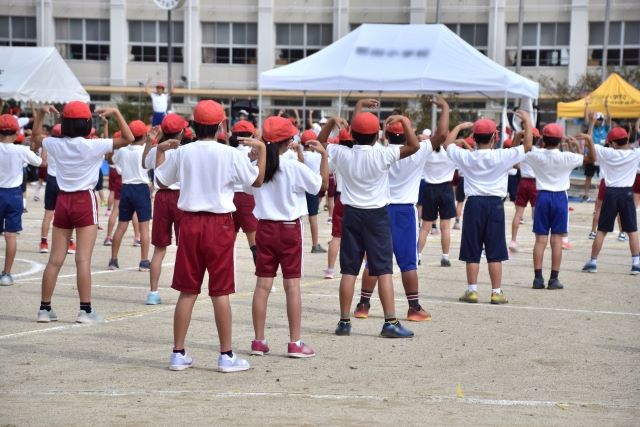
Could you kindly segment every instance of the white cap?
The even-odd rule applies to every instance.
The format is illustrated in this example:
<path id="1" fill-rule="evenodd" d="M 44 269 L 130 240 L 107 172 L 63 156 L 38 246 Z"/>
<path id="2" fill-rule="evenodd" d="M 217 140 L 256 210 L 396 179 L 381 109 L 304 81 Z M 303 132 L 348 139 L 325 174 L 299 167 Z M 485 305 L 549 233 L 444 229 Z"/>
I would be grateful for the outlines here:
<path id="1" fill-rule="evenodd" d="M 426 128 L 422 131 L 422 135 L 428 137 L 432 135 L 432 133 L 431 129 Z"/>
<path id="2" fill-rule="evenodd" d="M 322 128 L 321 127 L 318 123 L 313 123 L 312 125 L 312 129 L 316 134 L 317 135 L 319 134 Z"/>
<path id="3" fill-rule="evenodd" d="M 240 110 L 238 114 L 241 115 L 249 116 L 249 114 L 246 110 L 242 109 L 243 110 Z"/>
<path id="4" fill-rule="evenodd" d="M 326 117 L 322 117 L 319 122 L 319 124 L 326 124 L 328 120 Z"/>
<path id="5" fill-rule="evenodd" d="M 604 115 L 600 112 L 596 112 L 596 120 L 603 119 L 604 119 Z"/>

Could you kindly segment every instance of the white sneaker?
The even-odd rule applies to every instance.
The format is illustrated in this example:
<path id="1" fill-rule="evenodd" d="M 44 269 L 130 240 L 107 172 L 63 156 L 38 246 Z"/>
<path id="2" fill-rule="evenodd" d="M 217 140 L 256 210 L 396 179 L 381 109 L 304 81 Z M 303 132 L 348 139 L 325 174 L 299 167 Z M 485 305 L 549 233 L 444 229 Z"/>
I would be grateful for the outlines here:
<path id="1" fill-rule="evenodd" d="M 58 321 L 58 317 L 54 310 L 44 310 L 44 309 L 38 311 L 37 320 L 38 323 L 46 323 Z"/>
<path id="2" fill-rule="evenodd" d="M 170 358 L 170 362 L 169 369 L 173 371 L 180 371 L 185 370 L 193 366 L 193 359 L 185 353 L 185 356 L 180 353 L 172 353 Z"/>
<path id="3" fill-rule="evenodd" d="M 516 241 L 511 240 L 508 246 L 508 249 L 513 252 L 517 252 L 518 250 L 518 246 Z"/>
<path id="4" fill-rule="evenodd" d="M 221 354 L 218 359 L 218 369 L 220 372 L 227 373 L 240 371 L 244 371 L 250 369 L 250 365 L 248 361 L 240 358 L 235 354 L 231 358 L 225 354 Z"/>
<path id="5" fill-rule="evenodd" d="M 90 313 L 88 313 L 84 310 L 80 310 L 78 314 L 76 322 L 78 323 L 87 324 L 104 322 L 104 318 L 100 315 L 98 315 L 94 310 Z"/>
<path id="6" fill-rule="evenodd" d="M 620 241 L 623 242 L 628 240 L 628 237 L 626 233 L 624 232 L 620 232 L 617 238 L 619 242 Z"/>
<path id="7" fill-rule="evenodd" d="M 14 281 L 10 273 L 2 272 L 0 275 L 0 286 L 10 286 L 14 284 Z"/>
<path id="8" fill-rule="evenodd" d="M 334 278 L 335 270 L 332 268 L 327 268 L 329 269 L 325 269 L 323 273 L 324 275 L 324 279 L 332 279 Z"/>

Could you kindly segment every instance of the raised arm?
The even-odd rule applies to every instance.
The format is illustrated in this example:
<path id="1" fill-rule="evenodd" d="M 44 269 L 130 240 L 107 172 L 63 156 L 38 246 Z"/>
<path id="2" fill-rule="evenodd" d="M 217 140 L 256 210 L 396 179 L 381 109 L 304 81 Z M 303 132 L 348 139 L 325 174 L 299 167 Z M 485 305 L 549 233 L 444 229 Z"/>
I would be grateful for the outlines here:
<path id="1" fill-rule="evenodd" d="M 589 110 L 590 98 L 591 97 L 587 96 L 585 98 L 585 104 L 584 111 L 583 115 L 585 123 L 588 123 L 589 121 Z"/>
<path id="2" fill-rule="evenodd" d="M 521 109 L 517 109 L 516 116 L 521 119 L 522 125 L 524 129 L 523 143 L 525 152 L 530 151 L 532 146 L 533 140 L 532 123 L 529 115 L 527 111 Z"/>
<path id="3" fill-rule="evenodd" d="M 135 139 L 126 121 L 120 112 L 117 108 L 105 108 L 101 109 L 95 109 L 101 118 L 115 117 L 120 130 L 122 135 L 122 137 L 113 140 L 113 150 L 119 149 L 132 143 Z"/>
<path id="4" fill-rule="evenodd" d="M 605 120 L 607 124 L 609 129 L 611 129 L 612 125 L 612 119 L 609 108 L 608 101 L 608 96 L 606 96 L 604 101 L 605 115 Z"/>
<path id="5" fill-rule="evenodd" d="M 430 101 L 439 108 L 441 109 L 441 113 L 438 122 L 437 128 L 434 135 L 430 139 L 433 149 L 436 150 L 445 142 L 447 135 L 449 131 L 449 106 L 445 99 L 442 96 L 438 95 Z"/>
<path id="6" fill-rule="evenodd" d="M 143 152 L 142 158 L 141 160 L 143 169 L 147 169 L 145 161 L 152 147 L 154 141 L 158 139 L 162 134 L 160 126 L 154 126 L 145 136 L 145 146 Z M 181 140 L 181 136 L 176 139 Z"/>
<path id="7" fill-rule="evenodd" d="M 237 139 L 244 144 L 244 145 L 256 150 L 258 155 L 257 162 L 258 171 L 258 175 L 256 179 L 251 186 L 255 187 L 261 187 L 264 181 L 264 178 L 266 166 L 266 148 L 265 144 L 261 141 L 254 138 L 241 137 Z"/>
<path id="8" fill-rule="evenodd" d="M 151 78 L 148 78 L 145 83 L 144 90 L 147 95 L 147 96 L 151 96 L 152 92 L 150 88 L 149 87 L 149 83 L 151 82 Z"/>
<path id="9" fill-rule="evenodd" d="M 583 138 L 585 141 L 588 150 L 587 154 L 584 159 L 584 164 L 590 163 L 594 163 L 596 160 L 596 153 L 595 149 L 591 135 L 587 134 L 579 134 L 576 136 Z"/>
<path id="10" fill-rule="evenodd" d="M 337 126 L 340 128 L 348 128 L 348 123 L 343 119 L 337 116 L 335 116 L 328 119 L 324 126 L 322 127 L 321 131 L 318 136 L 318 140 L 324 145 L 326 145 L 329 136 L 335 127 Z"/>
<path id="11" fill-rule="evenodd" d="M 57 115 L 60 113 L 52 106 L 48 105 L 44 105 L 36 111 L 33 124 L 31 140 L 32 144 L 33 150 L 37 151 L 42 145 L 42 142 L 44 138 L 43 131 L 43 124 L 44 118 L 47 113 L 53 113 Z"/>
<path id="12" fill-rule="evenodd" d="M 312 148 L 315 151 L 321 154 L 320 174 L 322 178 L 322 183 L 320 191 L 326 191 L 328 187 L 329 183 L 329 174 L 328 155 L 322 144 L 316 140 L 311 140 L 307 142 Z"/>
<path id="13" fill-rule="evenodd" d="M 365 108 L 369 109 L 373 109 L 378 107 L 378 101 L 374 99 L 361 99 L 359 100 L 358 100 L 355 106 L 353 114 L 354 117 L 358 114 L 362 112 Z"/>
<path id="14" fill-rule="evenodd" d="M 455 142 L 460 131 L 473 127 L 473 122 L 465 122 L 459 124 L 452 129 L 447 136 L 443 145 L 446 150 L 449 146 Z"/>
<path id="15" fill-rule="evenodd" d="M 386 119 L 385 124 L 385 128 L 395 123 L 399 122 L 402 124 L 406 140 L 406 144 L 400 147 L 400 159 L 408 157 L 412 155 L 417 152 L 420 148 L 420 143 L 416 135 L 411 126 L 411 122 L 406 116 L 396 115 L 392 115 Z"/>
<path id="16" fill-rule="evenodd" d="M 592 136 L 596 120 L 596 113 L 594 112 L 589 112 L 587 116 L 588 127 L 587 131 L 588 135 Z"/>

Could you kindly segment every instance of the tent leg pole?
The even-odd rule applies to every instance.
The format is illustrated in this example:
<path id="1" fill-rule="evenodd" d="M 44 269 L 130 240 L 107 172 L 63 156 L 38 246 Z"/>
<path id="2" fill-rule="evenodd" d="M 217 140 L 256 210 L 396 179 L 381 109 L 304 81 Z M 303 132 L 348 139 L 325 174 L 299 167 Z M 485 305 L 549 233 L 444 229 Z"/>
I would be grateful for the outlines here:
<path id="1" fill-rule="evenodd" d="M 303 96 L 302 113 L 302 123 L 298 124 L 302 126 L 302 131 L 306 130 L 307 125 L 306 118 L 307 113 L 306 110 L 306 91 L 303 91 Z"/>
<path id="2" fill-rule="evenodd" d="M 263 99 L 262 90 L 259 90 L 258 99 L 258 124 L 257 122 L 258 127 L 261 127 L 262 123 L 262 105 Z"/>
<path id="3" fill-rule="evenodd" d="M 342 92 L 340 89 L 339 93 L 338 104 L 338 116 L 341 116 L 342 110 Z"/>
<path id="4" fill-rule="evenodd" d="M 378 118 L 380 121 L 381 117 L 381 91 L 379 91 L 378 94 L 378 107 L 377 112 Z"/>

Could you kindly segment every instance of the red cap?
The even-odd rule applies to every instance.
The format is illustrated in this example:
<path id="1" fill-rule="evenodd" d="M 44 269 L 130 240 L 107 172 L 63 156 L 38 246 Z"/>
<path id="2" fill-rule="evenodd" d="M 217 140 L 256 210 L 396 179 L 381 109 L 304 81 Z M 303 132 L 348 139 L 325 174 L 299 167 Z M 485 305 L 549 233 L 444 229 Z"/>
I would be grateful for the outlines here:
<path id="1" fill-rule="evenodd" d="M 510 148 L 512 145 L 512 140 L 511 138 L 507 138 L 503 143 L 503 147 L 506 148 Z"/>
<path id="2" fill-rule="evenodd" d="M 262 137 L 267 142 L 279 142 L 287 140 L 298 134 L 298 129 L 288 119 L 278 116 L 273 116 L 266 119 L 263 125 Z"/>
<path id="3" fill-rule="evenodd" d="M 60 125 L 59 123 L 54 125 L 51 131 L 51 136 L 55 137 L 59 137 L 62 135 L 61 128 L 61 123 Z"/>
<path id="4" fill-rule="evenodd" d="M 112 136 L 113 139 L 117 139 L 122 137 L 122 134 L 120 130 L 119 130 L 115 132 L 114 133 Z"/>
<path id="5" fill-rule="evenodd" d="M 201 100 L 195 107 L 193 111 L 194 121 L 203 125 L 217 125 L 226 119 L 224 108 L 218 103 L 212 100 Z"/>
<path id="6" fill-rule="evenodd" d="M 493 120 L 489 119 L 479 119 L 474 123 L 473 128 L 473 134 L 491 134 L 495 133 L 497 129 L 496 124 Z"/>
<path id="7" fill-rule="evenodd" d="M 71 119 L 90 119 L 92 115 L 90 110 L 88 104 L 80 101 L 73 101 L 65 104 L 62 114 L 64 118 Z"/>
<path id="8" fill-rule="evenodd" d="M 174 113 L 168 113 L 163 119 L 161 123 L 161 129 L 164 134 L 174 134 L 180 132 L 188 126 L 188 122 L 183 118 L 179 115 Z"/>
<path id="9" fill-rule="evenodd" d="M 314 131 L 309 129 L 310 130 L 305 130 L 301 135 L 301 142 L 304 144 L 311 140 L 315 140 L 317 139 L 317 135 Z"/>
<path id="10" fill-rule="evenodd" d="M 338 141 L 351 141 L 354 139 L 353 138 L 349 131 L 345 128 L 341 128 L 338 135 Z"/>
<path id="11" fill-rule="evenodd" d="M 474 141 L 473 137 L 469 136 L 470 137 L 465 138 L 465 143 L 466 141 L 468 145 L 473 148 L 474 147 L 476 146 L 475 139 Z"/>
<path id="12" fill-rule="evenodd" d="M 256 130 L 254 125 L 250 121 L 244 120 L 239 120 L 239 121 L 235 123 L 231 129 L 232 133 L 248 133 L 255 134 Z"/>
<path id="13" fill-rule="evenodd" d="M 129 127 L 135 139 L 141 137 L 146 134 L 147 130 L 145 123 L 140 120 L 135 120 L 129 123 Z"/>
<path id="14" fill-rule="evenodd" d="M 328 144 L 337 144 L 339 143 L 339 139 L 335 137 L 329 137 L 327 141 Z"/>
<path id="15" fill-rule="evenodd" d="M 158 82 L 155 87 L 157 88 L 160 87 L 164 89 L 165 87 L 165 86 L 162 82 Z"/>
<path id="16" fill-rule="evenodd" d="M 607 136 L 607 141 L 614 141 L 622 139 L 626 139 L 628 138 L 628 134 L 625 128 L 621 127 L 615 127 L 610 130 Z"/>
<path id="17" fill-rule="evenodd" d="M 404 134 L 404 128 L 401 122 L 396 122 L 389 125 L 387 126 L 386 131 L 390 133 L 400 135 Z"/>
<path id="18" fill-rule="evenodd" d="M 20 143 L 24 142 L 25 138 L 24 134 L 20 133 L 19 133 L 16 138 L 15 142 Z"/>
<path id="19" fill-rule="evenodd" d="M 0 131 L 13 132 L 17 132 L 20 128 L 18 121 L 13 115 L 7 114 L 2 114 L 0 117 Z"/>
<path id="20" fill-rule="evenodd" d="M 561 138 L 564 136 L 564 132 L 561 126 L 557 124 L 553 123 L 549 123 L 543 127 L 542 134 L 544 136 L 556 138 Z"/>
<path id="21" fill-rule="evenodd" d="M 379 121 L 378 117 L 369 112 L 363 112 L 358 114 L 353 118 L 351 126 L 352 131 L 362 134 L 374 134 L 378 132 L 380 128 L 379 125 Z"/>
<path id="22" fill-rule="evenodd" d="M 532 129 L 533 136 L 537 138 L 539 138 L 541 135 L 538 129 L 538 128 L 533 127 L 535 128 Z"/>
<path id="23" fill-rule="evenodd" d="M 193 132 L 190 127 L 187 127 L 186 129 L 185 127 L 184 138 L 192 139 L 194 135 L 193 136 Z"/>

